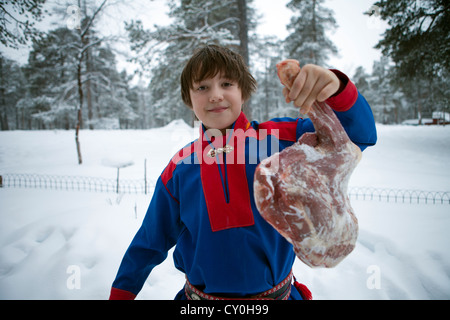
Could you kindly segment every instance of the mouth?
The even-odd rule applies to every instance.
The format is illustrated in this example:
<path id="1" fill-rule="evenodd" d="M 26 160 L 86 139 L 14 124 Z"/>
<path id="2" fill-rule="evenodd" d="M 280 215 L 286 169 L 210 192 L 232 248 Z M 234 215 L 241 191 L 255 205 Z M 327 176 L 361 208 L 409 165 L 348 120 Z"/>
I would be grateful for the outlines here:
<path id="1" fill-rule="evenodd" d="M 223 112 L 228 109 L 228 107 L 222 106 L 219 106 L 212 108 L 207 111 L 214 113 L 219 113 Z"/>

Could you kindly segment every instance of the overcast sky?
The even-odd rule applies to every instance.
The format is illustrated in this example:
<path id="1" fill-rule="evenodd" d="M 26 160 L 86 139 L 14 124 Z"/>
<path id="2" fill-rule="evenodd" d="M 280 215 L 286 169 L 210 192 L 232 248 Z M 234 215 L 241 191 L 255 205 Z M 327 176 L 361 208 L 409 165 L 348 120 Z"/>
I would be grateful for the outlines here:
<path id="1" fill-rule="evenodd" d="M 326 0 L 325 5 L 334 11 L 336 20 L 338 27 L 334 33 L 330 33 L 330 37 L 338 48 L 340 56 L 331 58 L 330 65 L 352 76 L 355 70 L 359 66 L 363 66 L 367 72 L 371 72 L 373 61 L 379 59 L 381 55 L 380 51 L 372 48 L 379 42 L 387 24 L 376 16 L 369 17 L 363 13 L 371 8 L 375 0 Z M 286 6 L 289 0 L 254 0 L 255 5 L 264 16 L 259 27 L 258 31 L 262 33 L 270 34 L 274 34 L 284 39 L 288 33 L 285 27 L 292 13 Z"/>
<path id="2" fill-rule="evenodd" d="M 355 70 L 359 66 L 363 66 L 367 72 L 371 72 L 374 59 L 378 60 L 381 55 L 380 51 L 373 48 L 381 38 L 381 34 L 385 31 L 386 23 L 378 18 L 376 14 L 371 17 L 362 14 L 367 11 L 372 7 L 376 0 L 326 0 L 325 5 L 334 11 L 338 27 L 334 33 L 330 33 L 330 36 L 339 50 L 339 56 L 331 58 L 330 65 L 352 76 Z M 286 6 L 289 0 L 254 0 L 253 5 L 262 16 L 257 31 L 262 34 L 275 35 L 283 40 L 288 34 L 286 27 L 290 20 L 292 13 Z M 128 3 L 135 3 L 134 13 L 136 13 L 135 19 L 141 19 L 150 27 L 155 24 L 163 24 L 168 23 L 168 19 L 164 15 L 168 10 L 164 0 L 154 0 L 150 2 L 145 1 L 145 5 L 137 3 L 141 0 L 133 0 Z"/>
<path id="3" fill-rule="evenodd" d="M 339 56 L 331 58 L 330 65 L 352 76 L 357 66 L 363 66 L 367 72 L 371 72 L 373 61 L 379 59 L 381 53 L 373 48 L 380 39 L 380 35 L 384 32 L 386 24 L 375 15 L 371 17 L 362 14 L 370 8 L 376 0 L 327 0 L 325 5 L 334 10 L 338 28 L 334 33 L 329 34 L 339 51 Z M 126 21 L 141 19 L 148 28 L 156 24 L 167 24 L 169 20 L 166 15 L 168 11 L 165 0 L 131 0 L 109 8 L 103 20 L 101 28 L 112 34 L 123 33 L 123 24 L 120 20 Z M 262 34 L 275 35 L 283 40 L 287 35 L 286 27 L 293 12 L 285 7 L 289 0 L 254 0 L 254 6 L 262 16 L 257 31 Z M 13 57 L 21 63 L 26 63 L 28 54 L 26 49 L 15 51 L 0 47 L 1 51 L 9 57 Z M 51 25 L 47 22 L 56 20 L 61 25 L 65 24 L 64 19 L 54 15 L 52 17 L 44 20 L 42 24 Z M 48 4 L 63 3 L 66 1 L 48 0 Z"/>

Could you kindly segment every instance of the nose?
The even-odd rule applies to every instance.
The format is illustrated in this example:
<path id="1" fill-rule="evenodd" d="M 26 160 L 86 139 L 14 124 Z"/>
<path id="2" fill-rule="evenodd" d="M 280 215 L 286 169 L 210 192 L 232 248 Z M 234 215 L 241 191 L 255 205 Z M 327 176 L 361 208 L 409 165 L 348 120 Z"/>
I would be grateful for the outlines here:
<path id="1" fill-rule="evenodd" d="M 211 93 L 209 99 L 210 103 L 215 103 L 220 102 L 224 100 L 223 94 L 221 88 L 216 87 L 212 89 L 210 93 Z"/>

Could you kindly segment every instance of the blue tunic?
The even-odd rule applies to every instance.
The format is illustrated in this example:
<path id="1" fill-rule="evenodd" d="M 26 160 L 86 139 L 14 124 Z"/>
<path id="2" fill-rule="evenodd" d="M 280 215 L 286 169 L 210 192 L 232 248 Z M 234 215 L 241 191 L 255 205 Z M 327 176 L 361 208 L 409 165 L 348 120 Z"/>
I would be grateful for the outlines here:
<path id="1" fill-rule="evenodd" d="M 214 139 L 204 127 L 200 128 L 200 137 L 181 150 L 174 156 L 158 179 L 152 199 L 142 225 L 132 241 L 124 256 L 113 285 L 111 298 L 118 297 L 117 293 L 128 293 L 131 298 L 138 294 L 153 268 L 165 260 L 170 249 L 176 245 L 173 256 L 176 268 L 185 274 L 191 283 L 208 294 L 236 297 L 261 293 L 277 285 L 289 274 L 295 259 L 293 248 L 281 235 L 260 216 L 253 198 L 253 180 L 255 169 L 261 160 L 293 144 L 303 133 L 315 131 L 310 119 L 281 118 L 262 123 L 248 121 L 242 112 L 228 135 L 222 139 Z M 334 110 L 351 140 L 363 150 L 376 143 L 376 131 L 373 116 L 369 105 L 347 78 L 347 84 L 343 92 L 326 101 Z M 226 144 L 233 146 L 233 150 L 210 157 L 207 152 L 214 147 L 217 151 Z M 297 293 L 292 292 L 293 298 L 298 297 Z"/>

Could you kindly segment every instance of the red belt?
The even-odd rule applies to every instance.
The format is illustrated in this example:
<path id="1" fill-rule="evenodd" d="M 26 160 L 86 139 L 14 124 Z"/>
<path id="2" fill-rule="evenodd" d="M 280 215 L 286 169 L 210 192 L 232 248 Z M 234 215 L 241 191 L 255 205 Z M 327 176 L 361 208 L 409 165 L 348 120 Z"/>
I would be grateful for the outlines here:
<path id="1" fill-rule="evenodd" d="M 274 287 L 260 294 L 248 297 L 239 297 L 235 298 L 215 296 L 207 294 L 200 290 L 190 283 L 186 277 L 185 293 L 188 300 L 286 300 L 289 298 L 291 291 L 291 284 L 293 276 L 292 270 L 284 280 Z"/>

